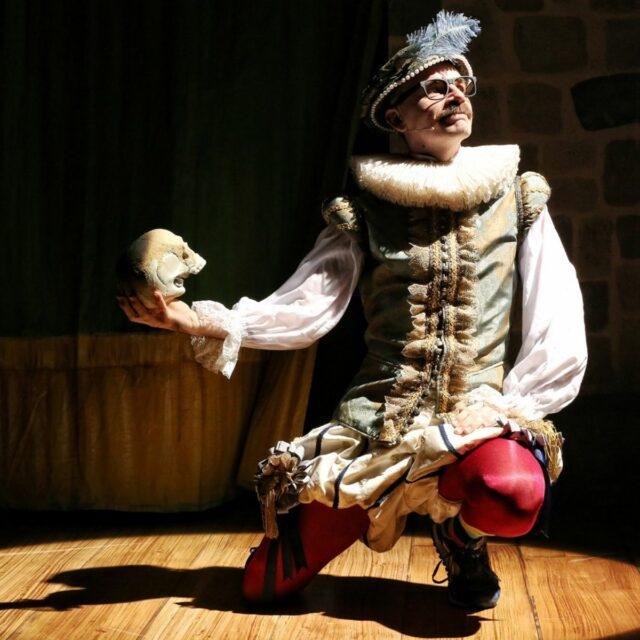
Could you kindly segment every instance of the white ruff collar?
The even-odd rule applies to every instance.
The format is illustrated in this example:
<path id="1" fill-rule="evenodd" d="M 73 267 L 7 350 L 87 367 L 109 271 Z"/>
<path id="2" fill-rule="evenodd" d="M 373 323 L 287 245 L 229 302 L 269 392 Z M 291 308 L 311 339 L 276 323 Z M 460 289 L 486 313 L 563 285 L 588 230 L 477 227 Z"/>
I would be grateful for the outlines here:
<path id="1" fill-rule="evenodd" d="M 409 156 L 388 154 L 369 156 L 352 156 L 351 167 L 358 185 L 377 197 L 400 205 L 412 207 L 424 207 L 431 206 L 458 211 L 467 211 L 504 193 L 512 183 L 517 173 L 520 154 L 518 145 L 489 145 L 473 147 L 462 147 L 451 162 L 441 163 L 426 159 L 415 159 Z"/>

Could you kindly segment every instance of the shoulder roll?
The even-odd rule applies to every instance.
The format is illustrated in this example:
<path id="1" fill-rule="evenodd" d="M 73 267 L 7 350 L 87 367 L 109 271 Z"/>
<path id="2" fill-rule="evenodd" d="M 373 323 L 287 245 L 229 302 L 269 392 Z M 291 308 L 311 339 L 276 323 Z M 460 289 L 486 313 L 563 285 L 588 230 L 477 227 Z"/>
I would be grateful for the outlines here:
<path id="1" fill-rule="evenodd" d="M 518 190 L 519 194 L 518 203 L 518 217 L 519 237 L 524 237 L 531 226 L 538 218 L 545 206 L 551 194 L 551 190 L 547 181 L 541 174 L 534 172 L 524 172 L 518 179 Z"/>
<path id="2" fill-rule="evenodd" d="M 327 224 L 334 226 L 338 229 L 350 235 L 359 242 L 362 240 L 362 222 L 360 212 L 357 204 L 352 197 L 346 196 L 340 196 L 324 201 L 322 207 L 322 214 Z"/>

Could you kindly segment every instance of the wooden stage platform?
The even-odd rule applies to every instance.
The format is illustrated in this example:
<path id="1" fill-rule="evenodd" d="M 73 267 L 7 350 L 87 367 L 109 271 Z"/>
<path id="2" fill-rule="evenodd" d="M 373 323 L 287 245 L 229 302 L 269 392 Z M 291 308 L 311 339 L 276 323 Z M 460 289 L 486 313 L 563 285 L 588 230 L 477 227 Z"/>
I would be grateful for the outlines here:
<path id="1" fill-rule="evenodd" d="M 240 599 L 241 572 L 250 547 L 260 540 L 256 507 L 245 499 L 206 513 L 169 516 L 86 513 L 63 515 L 4 513 L 0 541 L 0 639 L 5 640 L 101 640 L 310 639 L 488 638 L 510 640 L 559 640 L 609 638 L 640 638 L 640 571 L 633 557 L 630 534 L 613 536 L 590 521 L 587 530 L 572 530 L 571 521 L 557 527 L 551 540 L 525 539 L 516 542 L 498 541 L 489 545 L 493 566 L 502 579 L 503 595 L 496 609 L 471 613 L 451 607 L 446 600 L 446 587 L 432 584 L 431 574 L 437 560 L 424 519 L 414 519 L 400 542 L 389 553 L 375 554 L 359 542 L 330 564 L 302 594 L 292 601 L 269 609 L 254 610 Z"/>

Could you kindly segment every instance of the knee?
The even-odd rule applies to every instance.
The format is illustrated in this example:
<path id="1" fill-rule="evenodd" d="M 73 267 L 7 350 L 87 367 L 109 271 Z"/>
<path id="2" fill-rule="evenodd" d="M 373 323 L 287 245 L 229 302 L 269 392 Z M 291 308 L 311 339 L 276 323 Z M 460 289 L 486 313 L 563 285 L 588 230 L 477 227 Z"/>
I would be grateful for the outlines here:
<path id="1" fill-rule="evenodd" d="M 537 468 L 512 470 L 508 472 L 486 474 L 479 479 L 483 489 L 490 501 L 498 501 L 504 509 L 515 514 L 520 514 L 524 516 L 537 514 L 544 501 L 545 483 L 542 469 L 536 462 Z"/>
<path id="2" fill-rule="evenodd" d="M 482 485 L 477 489 L 476 501 L 468 505 L 468 514 L 473 518 L 477 515 L 482 521 L 478 523 L 469 522 L 474 526 L 488 533 L 504 537 L 518 537 L 527 534 L 533 527 L 544 500 L 545 485 L 542 470 L 538 469 L 539 473 L 524 473 L 504 475 L 489 474 L 482 478 Z"/>
<path id="3" fill-rule="evenodd" d="M 484 445 L 485 450 L 474 466 L 471 481 L 474 492 L 493 502 L 498 502 L 511 511 L 524 514 L 537 513 L 544 500 L 545 485 L 544 472 L 530 450 L 512 440 L 504 439 L 496 439 Z"/>
<path id="4" fill-rule="evenodd" d="M 512 440 L 496 438 L 480 446 L 466 457 L 453 465 L 450 474 L 451 484 L 459 489 L 464 499 L 462 513 L 469 524 L 490 534 L 508 537 L 516 537 L 526 534 L 533 526 L 544 500 L 545 492 L 544 471 L 529 449 Z"/>

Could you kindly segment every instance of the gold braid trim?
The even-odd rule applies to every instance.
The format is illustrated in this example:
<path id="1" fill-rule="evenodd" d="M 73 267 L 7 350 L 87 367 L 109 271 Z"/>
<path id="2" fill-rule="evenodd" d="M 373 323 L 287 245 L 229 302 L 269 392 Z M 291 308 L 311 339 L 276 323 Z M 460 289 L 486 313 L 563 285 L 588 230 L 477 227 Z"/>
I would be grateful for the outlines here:
<path id="1" fill-rule="evenodd" d="M 467 377 L 473 366 L 476 353 L 473 342 L 476 321 L 475 300 L 477 253 L 475 245 L 475 232 L 476 214 L 457 214 L 447 211 L 428 209 L 414 209 L 409 213 L 410 270 L 414 283 L 407 288 L 412 325 L 402 352 L 405 360 L 385 401 L 384 421 L 378 441 L 389 446 L 396 444 L 419 410 L 428 394 L 432 377 L 437 375 L 438 403 L 437 411 L 446 411 L 467 389 Z M 433 368 L 440 352 L 437 341 L 437 332 L 440 314 L 444 314 L 443 331 L 444 355 L 437 372 Z"/>
<path id="2" fill-rule="evenodd" d="M 478 256 L 475 241 L 475 234 L 477 214 L 450 214 L 456 218 L 451 222 L 458 222 L 457 229 L 450 234 L 449 252 L 450 270 L 445 301 L 444 331 L 445 353 L 438 381 L 438 405 L 436 409 L 438 413 L 449 411 L 468 389 L 468 376 L 474 365 L 477 354 L 474 342 L 474 336 L 477 319 L 476 304 L 477 270 Z"/>
<path id="3" fill-rule="evenodd" d="M 379 437 L 380 443 L 393 447 L 418 411 L 424 394 L 430 381 L 435 350 L 442 275 L 441 248 L 438 238 L 438 211 L 416 209 L 409 212 L 409 267 L 414 281 L 408 288 L 408 300 L 412 326 L 407 336 L 407 342 L 402 351 L 405 361 L 389 392 L 385 397 L 383 425 Z"/>
<path id="4" fill-rule="evenodd" d="M 520 418 L 516 420 L 520 426 L 544 437 L 544 448 L 547 459 L 547 469 L 551 483 L 555 483 L 559 476 L 563 468 L 562 457 L 562 448 L 564 441 L 562 433 L 557 431 L 552 421 L 543 419 L 533 420 L 527 420 Z"/>

